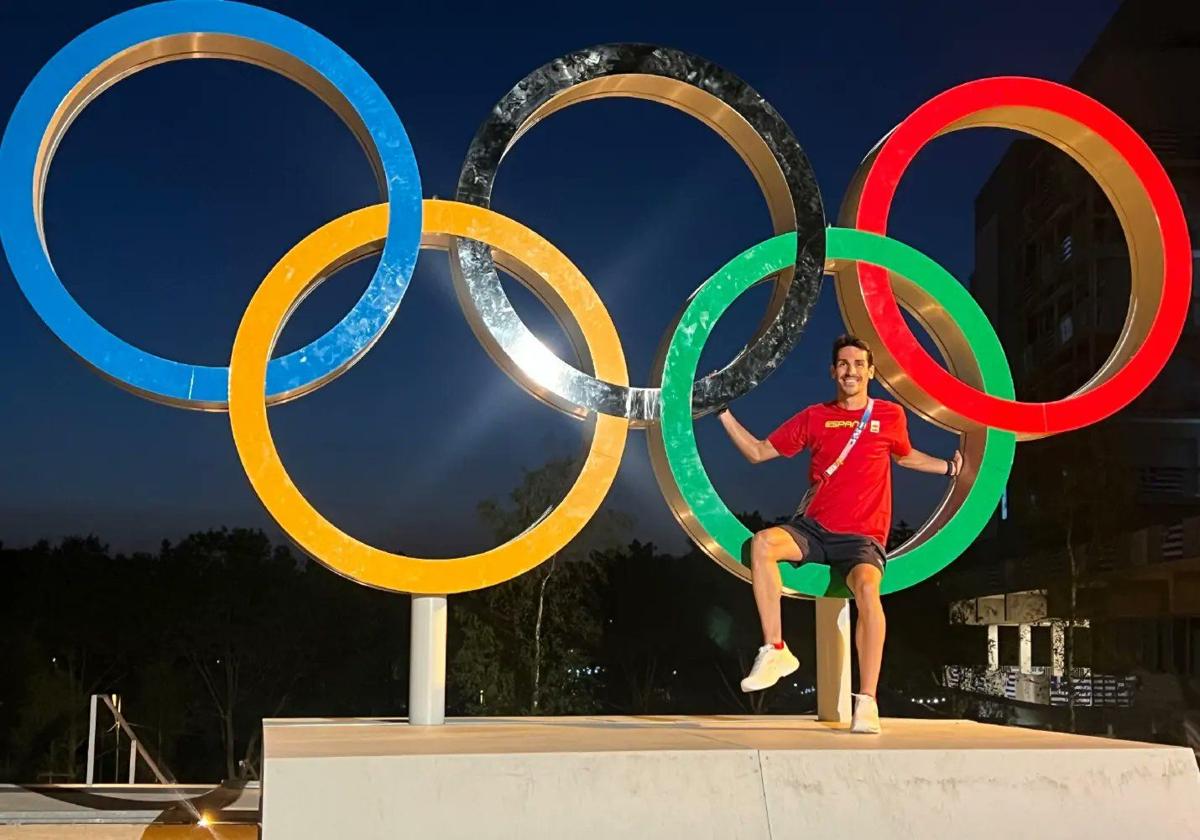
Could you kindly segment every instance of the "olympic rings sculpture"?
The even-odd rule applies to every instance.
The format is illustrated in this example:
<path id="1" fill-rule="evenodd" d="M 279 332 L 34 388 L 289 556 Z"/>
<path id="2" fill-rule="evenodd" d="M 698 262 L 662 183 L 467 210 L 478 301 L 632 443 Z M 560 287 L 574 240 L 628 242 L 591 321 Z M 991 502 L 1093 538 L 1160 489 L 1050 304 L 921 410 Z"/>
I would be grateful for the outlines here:
<path id="1" fill-rule="evenodd" d="M 78 36 L 42 67 L 19 100 L 0 143 L 0 182 L 24 187 L 0 192 L 0 241 L 22 293 L 58 338 L 100 375 L 145 398 L 184 408 L 229 412 L 235 446 L 252 486 L 271 515 L 306 552 L 335 571 L 370 587 L 417 594 L 447 594 L 491 586 L 532 568 L 565 546 L 597 511 L 617 474 L 629 428 L 645 428 L 659 487 L 682 528 L 712 559 L 746 580 L 748 532 L 722 502 L 699 460 L 693 420 L 748 392 L 773 372 L 798 342 L 826 273 L 830 272 L 847 327 L 875 344 L 880 381 L 901 403 L 929 421 L 961 435 L 965 466 L 929 520 L 889 558 L 884 592 L 910 587 L 948 565 L 977 537 L 1003 493 L 1018 442 L 1097 423 L 1131 402 L 1161 371 L 1182 332 L 1191 295 L 1191 247 L 1180 202 L 1163 168 L 1144 141 L 1104 105 L 1059 84 L 1024 77 L 989 78 L 960 85 L 930 99 L 892 131 L 863 161 L 841 206 L 839 227 L 828 227 L 815 175 L 798 141 L 782 117 L 742 79 L 698 57 L 658 45 L 610 44 L 569 53 L 528 74 L 501 99 L 470 144 L 454 201 L 422 200 L 416 160 L 402 123 L 382 91 L 353 59 L 321 35 L 284 15 L 226 0 L 169 0 L 116 15 Z M 191 365 L 154 356 L 115 337 L 83 311 L 56 276 L 45 241 L 41 202 L 53 154 L 72 121 L 91 100 L 124 77 L 160 62 L 205 56 L 240 60 L 267 67 L 305 86 L 335 110 L 355 133 L 376 170 L 383 202 L 334 219 L 294 246 L 263 280 L 244 313 L 227 368 Z M 266 408 L 312 391 L 351 368 L 385 330 L 404 296 L 421 247 L 448 250 L 456 292 L 473 331 L 492 358 L 531 395 L 595 425 L 581 473 L 560 504 L 511 542 L 476 555 L 447 559 L 403 557 L 365 545 L 336 528 L 305 499 L 286 472 L 271 439 Z M 567 106 L 600 97 L 637 97 L 682 109 L 720 134 L 751 168 L 768 204 L 775 235 L 745 250 L 699 286 L 663 338 L 649 386 L 631 386 L 617 330 L 593 287 L 567 257 L 532 230 L 490 209 L 492 190 L 503 155 L 532 125 Z M 976 126 L 1006 127 L 1048 140 L 1093 174 L 1116 208 L 1132 255 L 1131 301 L 1123 331 L 1102 370 L 1072 396 L 1049 403 L 1018 402 L 1003 349 L 987 318 L 963 286 L 930 258 L 885 235 L 890 203 L 903 172 L 922 146 L 939 134 Z M 300 350 L 272 359 L 276 339 L 299 300 L 340 267 L 375 252 L 380 264 L 362 297 L 332 330 Z M 773 277 L 774 291 L 758 331 L 725 368 L 696 381 L 698 357 L 717 320 L 743 291 Z M 500 285 L 497 264 L 533 290 L 563 323 L 584 370 L 558 359 L 521 321 Z M 850 595 L 825 566 L 783 567 L 786 593 L 810 597 Z M 944 355 L 945 369 L 925 352 L 904 322 L 902 306 L 925 328 Z"/>

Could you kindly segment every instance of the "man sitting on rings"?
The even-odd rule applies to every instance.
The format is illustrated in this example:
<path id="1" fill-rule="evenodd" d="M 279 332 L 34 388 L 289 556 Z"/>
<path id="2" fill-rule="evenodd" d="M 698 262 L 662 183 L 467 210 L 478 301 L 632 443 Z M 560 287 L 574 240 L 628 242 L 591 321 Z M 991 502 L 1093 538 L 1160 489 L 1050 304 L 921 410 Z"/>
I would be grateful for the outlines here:
<path id="1" fill-rule="evenodd" d="M 876 696 L 885 635 L 885 618 L 879 591 L 886 563 L 885 542 L 891 525 L 892 504 L 890 456 L 899 465 L 921 472 L 954 476 L 962 469 L 962 455 L 957 450 L 949 461 L 914 450 L 909 440 L 905 410 L 893 402 L 869 398 L 867 386 L 876 373 L 870 346 L 858 337 L 842 336 L 833 343 L 831 375 L 837 387 L 834 400 L 804 408 L 761 441 L 744 428 L 725 407 L 717 415 L 738 450 L 753 464 L 810 450 L 810 489 L 790 522 L 756 532 L 751 544 L 751 581 L 765 641 L 741 687 L 744 692 L 763 690 L 797 670 L 799 662 L 782 641 L 780 562 L 826 564 L 845 580 L 859 607 L 855 636 L 859 664 L 860 692 L 855 694 L 851 732 L 876 734 L 881 731 Z"/>

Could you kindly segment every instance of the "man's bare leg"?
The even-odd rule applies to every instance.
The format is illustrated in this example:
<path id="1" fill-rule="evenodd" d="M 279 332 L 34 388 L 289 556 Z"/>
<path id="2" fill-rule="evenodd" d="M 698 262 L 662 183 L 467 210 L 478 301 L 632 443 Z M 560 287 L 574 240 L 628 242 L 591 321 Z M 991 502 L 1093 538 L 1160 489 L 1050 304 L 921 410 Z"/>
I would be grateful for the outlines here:
<path id="1" fill-rule="evenodd" d="M 764 644 L 758 651 L 749 674 L 740 683 L 743 692 L 752 692 L 769 688 L 798 669 L 799 661 L 782 643 L 781 612 L 782 583 L 778 563 L 792 558 L 799 559 L 802 554 L 795 541 L 787 531 L 776 527 L 766 529 L 754 535 L 751 545 L 752 584 L 763 632 Z"/>
<path id="2" fill-rule="evenodd" d="M 781 611 L 782 582 L 778 564 L 783 561 L 802 559 L 802 552 L 790 534 L 781 528 L 773 527 L 756 533 L 752 539 L 751 554 L 752 585 L 763 634 L 764 644 L 776 645 L 782 642 Z"/>
<path id="3" fill-rule="evenodd" d="M 854 595 L 858 610 L 855 634 L 860 676 L 860 693 L 876 697 L 886 630 L 886 622 L 880 595 L 881 571 L 870 564 L 862 563 L 852 568 L 846 580 L 848 587 Z"/>

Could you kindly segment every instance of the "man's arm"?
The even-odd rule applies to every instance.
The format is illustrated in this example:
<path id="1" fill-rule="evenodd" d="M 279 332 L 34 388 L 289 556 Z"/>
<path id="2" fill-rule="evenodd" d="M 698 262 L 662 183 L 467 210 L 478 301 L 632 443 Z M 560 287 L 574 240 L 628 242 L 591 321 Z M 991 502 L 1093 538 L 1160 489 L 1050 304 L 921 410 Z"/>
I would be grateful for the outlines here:
<path id="1" fill-rule="evenodd" d="M 948 460 L 934 457 L 914 449 L 907 454 L 894 459 L 899 466 L 925 473 L 956 476 L 962 471 L 962 452 L 956 451 L 952 459 Z"/>
<path id="2" fill-rule="evenodd" d="M 729 410 L 725 409 L 717 416 L 736 447 L 747 460 L 756 464 L 776 458 L 781 455 L 769 440 L 759 440 L 739 423 Z"/>

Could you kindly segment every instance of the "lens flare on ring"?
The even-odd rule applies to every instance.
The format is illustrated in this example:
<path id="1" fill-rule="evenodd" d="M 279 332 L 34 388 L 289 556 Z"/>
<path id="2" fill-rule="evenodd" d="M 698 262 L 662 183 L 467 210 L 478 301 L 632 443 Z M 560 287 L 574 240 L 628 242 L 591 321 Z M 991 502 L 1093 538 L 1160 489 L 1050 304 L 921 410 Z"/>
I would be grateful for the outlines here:
<path id="1" fill-rule="evenodd" d="M 695 401 L 701 413 L 746 394 L 772 373 L 798 341 L 822 286 L 825 217 L 821 195 L 812 166 L 789 125 L 761 95 L 736 75 L 701 57 L 667 47 L 645 44 L 606 44 L 568 53 L 531 72 L 494 106 L 472 142 L 463 165 L 456 199 L 488 208 L 502 158 L 531 126 L 576 103 L 607 97 L 643 99 L 668 105 L 697 119 L 721 136 L 747 164 L 763 192 L 775 233 L 796 233 L 793 259 L 779 271 L 766 312 L 754 336 L 732 362 L 697 383 Z M 661 399 L 657 387 L 622 387 L 587 374 L 545 352 L 545 364 L 530 369 L 519 364 L 518 352 L 541 344 L 513 308 L 492 265 L 489 249 L 476 242 L 462 241 L 452 246 L 451 257 L 457 292 L 472 330 L 491 358 L 530 394 L 566 412 L 582 416 L 595 412 L 627 418 L 637 428 L 658 420 Z"/>

